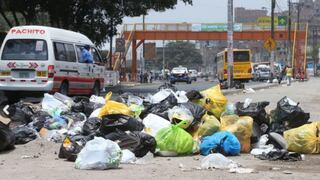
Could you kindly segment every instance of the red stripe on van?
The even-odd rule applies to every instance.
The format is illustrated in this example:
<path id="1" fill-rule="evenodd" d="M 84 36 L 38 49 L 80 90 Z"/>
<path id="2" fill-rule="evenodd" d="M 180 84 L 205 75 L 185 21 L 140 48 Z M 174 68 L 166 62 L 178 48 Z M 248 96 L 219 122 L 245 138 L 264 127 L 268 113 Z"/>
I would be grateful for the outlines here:
<path id="1" fill-rule="evenodd" d="M 91 78 L 83 78 L 75 77 L 59 76 L 54 76 L 54 79 L 52 80 L 56 81 L 60 81 L 67 80 L 71 82 L 93 82 L 97 79 Z"/>

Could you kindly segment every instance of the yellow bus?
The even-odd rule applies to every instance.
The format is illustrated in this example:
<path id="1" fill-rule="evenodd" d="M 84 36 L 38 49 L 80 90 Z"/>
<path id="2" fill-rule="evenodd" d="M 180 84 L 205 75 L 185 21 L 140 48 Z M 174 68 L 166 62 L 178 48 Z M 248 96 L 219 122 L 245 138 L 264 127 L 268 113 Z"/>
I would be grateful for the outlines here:
<path id="1" fill-rule="evenodd" d="M 234 62 L 233 65 L 233 79 L 236 81 L 247 82 L 252 79 L 252 70 L 251 61 L 252 63 L 251 57 L 252 57 L 250 49 L 233 49 Z M 227 80 L 227 68 L 228 64 L 227 59 L 227 49 L 224 50 L 216 55 L 217 67 L 217 76 L 219 81 L 222 82 Z"/>

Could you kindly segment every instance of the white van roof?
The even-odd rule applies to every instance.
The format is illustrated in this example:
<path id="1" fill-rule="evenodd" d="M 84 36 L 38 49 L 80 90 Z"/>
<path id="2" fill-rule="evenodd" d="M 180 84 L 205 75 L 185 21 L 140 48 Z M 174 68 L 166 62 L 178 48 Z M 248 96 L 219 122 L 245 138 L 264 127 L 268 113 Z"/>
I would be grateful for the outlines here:
<path id="1" fill-rule="evenodd" d="M 67 30 L 45 26 L 39 26 L 29 25 L 27 26 L 20 26 L 12 27 L 8 32 L 6 39 L 15 39 L 20 38 L 33 39 L 49 39 L 59 41 L 70 42 L 82 44 L 93 45 L 92 41 L 86 36 L 80 33 Z"/>

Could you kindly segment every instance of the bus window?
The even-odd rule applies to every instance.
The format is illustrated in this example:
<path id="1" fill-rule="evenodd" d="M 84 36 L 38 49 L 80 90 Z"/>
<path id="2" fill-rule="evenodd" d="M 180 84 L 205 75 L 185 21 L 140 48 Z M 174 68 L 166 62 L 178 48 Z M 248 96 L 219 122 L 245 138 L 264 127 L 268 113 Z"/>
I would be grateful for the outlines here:
<path id="1" fill-rule="evenodd" d="M 249 62 L 250 60 L 250 55 L 249 51 L 234 51 L 233 58 L 234 58 L 234 62 Z M 227 62 L 227 52 L 225 52 L 225 62 Z"/>

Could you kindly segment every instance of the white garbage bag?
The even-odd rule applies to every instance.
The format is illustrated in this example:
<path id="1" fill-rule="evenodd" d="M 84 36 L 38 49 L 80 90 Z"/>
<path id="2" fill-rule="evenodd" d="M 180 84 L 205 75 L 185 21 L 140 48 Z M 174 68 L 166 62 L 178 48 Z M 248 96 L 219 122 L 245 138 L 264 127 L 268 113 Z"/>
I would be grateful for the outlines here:
<path id="1" fill-rule="evenodd" d="M 78 155 L 78 156 L 75 162 L 75 168 L 78 169 L 85 169 L 87 170 L 92 169 L 101 170 L 114 168 L 118 168 L 121 160 L 122 154 L 122 152 L 118 144 L 112 141 L 99 137 L 96 137 L 92 140 L 87 142 L 85 146 Z"/>
<path id="2" fill-rule="evenodd" d="M 169 127 L 171 125 L 169 121 L 157 115 L 150 113 L 142 121 L 145 127 L 144 130 L 145 133 L 149 134 L 154 137 L 155 137 L 158 132 L 160 129 Z"/>
<path id="3" fill-rule="evenodd" d="M 44 93 L 44 97 L 42 101 L 42 110 L 48 112 L 51 116 L 56 117 L 54 116 L 59 116 L 61 112 L 65 111 L 69 111 L 69 107 L 59 100 L 55 98 L 55 97 L 51 95 L 46 93 L 45 95 Z"/>
<path id="4" fill-rule="evenodd" d="M 104 106 L 105 102 L 105 99 L 103 97 L 92 95 L 89 100 L 91 101 L 89 102 L 92 102 L 96 104 L 103 104 Z"/>
<path id="5" fill-rule="evenodd" d="M 187 103 L 189 100 L 187 96 L 186 97 L 186 92 L 184 91 L 177 91 L 175 94 L 172 90 L 172 94 L 173 92 L 178 101 L 178 103 Z"/>
<path id="6" fill-rule="evenodd" d="M 94 110 L 89 117 L 90 118 L 98 118 L 100 111 L 102 108 L 97 108 L 99 109 Z"/>
<path id="7" fill-rule="evenodd" d="M 192 122 L 194 118 L 190 110 L 182 106 L 174 106 L 173 108 L 168 110 L 168 116 L 171 122 L 175 124 L 178 124 L 179 122 L 184 120 L 185 121 L 189 123 L 184 124 L 182 128 L 186 129 L 186 128 L 190 127 L 189 126 Z M 176 120 L 180 120 L 178 122 L 174 121 Z"/>
<path id="8" fill-rule="evenodd" d="M 152 96 L 151 97 L 151 102 L 152 104 L 156 104 L 159 103 L 165 99 L 171 94 L 172 90 L 168 89 L 165 89 L 161 90 Z"/>
<path id="9" fill-rule="evenodd" d="M 125 149 L 121 151 L 123 152 L 122 153 L 121 164 L 133 164 L 135 163 L 137 159 L 134 153 L 129 150 Z"/>

